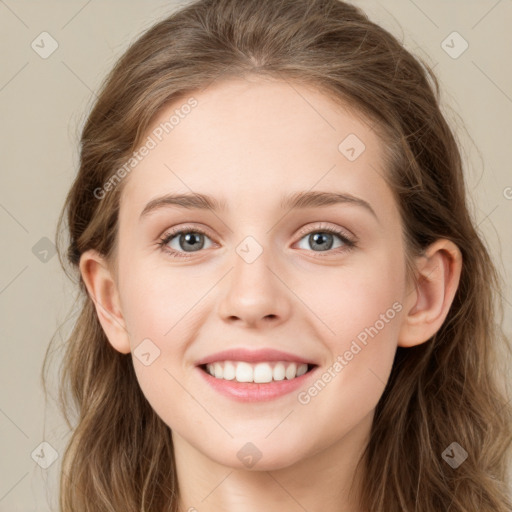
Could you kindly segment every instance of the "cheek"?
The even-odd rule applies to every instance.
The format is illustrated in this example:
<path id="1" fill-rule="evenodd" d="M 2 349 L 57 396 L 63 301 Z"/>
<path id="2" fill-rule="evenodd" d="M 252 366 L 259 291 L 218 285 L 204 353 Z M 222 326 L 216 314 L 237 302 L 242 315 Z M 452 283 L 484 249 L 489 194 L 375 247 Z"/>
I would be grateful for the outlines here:
<path id="1" fill-rule="evenodd" d="M 163 351 L 168 340 L 172 338 L 177 339 L 176 333 L 182 331 L 193 313 L 194 306 L 198 303 L 205 292 L 204 276 L 192 276 L 188 273 L 176 270 L 170 274 L 168 269 L 141 265 L 137 267 L 133 267 L 124 274 L 122 291 L 123 301 L 123 312 L 128 331 L 132 342 L 132 346 L 136 346 L 144 338 L 154 339 Z"/>
<path id="2" fill-rule="evenodd" d="M 379 265 L 361 260 L 361 264 L 341 269 L 336 273 L 314 279 L 315 287 L 309 289 L 307 303 L 319 318 L 319 332 L 331 359 L 325 362 L 326 371 L 319 375 L 320 382 L 311 390 L 305 390 L 304 401 L 317 400 L 317 407 L 323 407 L 320 403 L 334 407 L 339 415 L 348 410 L 369 411 L 376 405 L 383 391 L 391 370 L 402 320 L 403 310 L 404 270 L 399 259 L 380 258 Z M 324 399 L 316 399 L 316 395 L 323 395 Z M 330 414 L 325 410 L 326 418 Z"/>
<path id="3" fill-rule="evenodd" d="M 204 293 L 200 286 L 190 286 L 190 280 L 180 276 L 178 270 L 171 275 L 163 269 L 154 269 L 148 266 L 140 265 L 139 267 L 133 266 L 125 276 L 123 283 L 123 311 L 131 343 L 133 364 L 140 388 L 156 414 L 168 425 L 177 426 L 183 422 L 187 425 L 186 412 L 197 405 L 186 390 L 189 387 L 183 373 L 184 355 L 192 327 L 190 323 L 194 316 L 194 306 Z"/>
<path id="4" fill-rule="evenodd" d="M 348 342 L 362 333 L 360 337 L 364 341 L 365 329 L 376 325 L 378 331 L 386 332 L 386 338 L 398 333 L 398 326 L 405 282 L 403 278 L 404 268 L 390 258 L 380 258 L 378 263 L 368 258 L 362 258 L 354 265 L 327 272 L 318 272 L 311 279 L 296 281 L 297 293 L 315 314 L 322 325 L 323 338 L 337 351 L 345 350 Z"/>
<path id="5" fill-rule="evenodd" d="M 310 381 L 309 386 L 299 390 L 297 396 L 298 408 L 296 418 L 302 418 L 304 430 L 317 433 L 318 438 L 313 437 L 317 449 L 322 449 L 352 432 L 358 431 L 365 418 L 372 418 L 374 410 L 382 396 L 390 374 L 396 350 L 402 307 L 391 290 L 392 286 L 390 282 L 381 282 L 382 287 L 366 286 L 357 292 L 347 287 L 335 295 L 339 301 L 335 308 L 325 300 L 327 323 L 336 334 L 328 332 L 321 338 L 331 357 L 320 369 L 315 380 Z"/>

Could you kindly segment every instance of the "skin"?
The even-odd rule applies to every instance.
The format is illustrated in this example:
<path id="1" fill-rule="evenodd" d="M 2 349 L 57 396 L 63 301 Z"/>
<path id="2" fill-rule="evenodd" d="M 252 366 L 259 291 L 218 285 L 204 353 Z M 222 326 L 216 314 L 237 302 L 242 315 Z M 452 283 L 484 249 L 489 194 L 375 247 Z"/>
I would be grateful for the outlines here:
<path id="1" fill-rule="evenodd" d="M 360 511 L 356 499 L 361 475 L 354 470 L 368 439 L 374 412 L 387 382 L 397 346 L 409 347 L 425 342 L 442 326 L 458 284 L 462 262 L 459 249 L 448 240 L 437 240 L 415 264 L 420 278 L 417 285 L 407 280 L 401 220 L 391 191 L 383 178 L 381 140 L 361 117 L 337 106 L 326 96 L 311 88 L 256 77 L 219 82 L 193 95 L 199 103 L 125 178 L 119 217 L 117 268 L 91 249 L 81 256 L 80 269 L 110 343 L 121 353 L 133 352 L 148 337 L 161 353 L 148 367 L 133 355 L 133 362 L 141 389 L 158 415 L 172 430 L 180 489 L 180 510 L 253 512 L 258 511 Z M 275 348 L 310 358 L 320 366 L 318 374 L 325 372 L 366 327 L 372 326 L 397 302 L 401 309 L 307 405 L 298 402 L 297 391 L 267 402 L 240 403 L 218 394 L 204 382 L 194 364 L 199 358 L 230 347 Z M 292 211 L 280 209 L 282 195 L 309 190 L 349 193 L 370 203 L 377 218 L 361 206 L 347 203 Z M 227 211 L 195 210 L 169 206 L 138 219 L 148 201 L 167 193 L 185 193 L 193 191 L 227 201 Z M 175 238 L 167 246 L 190 258 L 173 258 L 156 244 L 172 228 L 186 225 L 207 230 L 204 248 L 195 252 Z M 350 251 L 335 234 L 329 253 L 314 247 L 306 234 L 322 231 L 321 227 L 338 227 L 359 241 Z M 337 149 L 341 141 L 353 132 L 367 147 L 357 159 L 351 162 Z M 247 236 L 252 236 L 264 251 L 253 263 L 247 263 L 235 250 Z M 236 454 L 249 441 L 263 454 L 251 469 Z M 187 98 L 160 111 L 148 133 L 168 118 Z"/>

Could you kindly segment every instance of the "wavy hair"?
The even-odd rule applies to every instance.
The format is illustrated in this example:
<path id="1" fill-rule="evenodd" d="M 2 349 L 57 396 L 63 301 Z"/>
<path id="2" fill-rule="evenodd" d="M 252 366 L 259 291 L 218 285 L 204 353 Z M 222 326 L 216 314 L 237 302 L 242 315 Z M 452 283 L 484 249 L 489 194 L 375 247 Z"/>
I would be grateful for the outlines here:
<path id="1" fill-rule="evenodd" d="M 59 217 L 56 236 L 61 266 L 77 287 L 76 321 L 65 343 L 59 382 L 59 404 L 72 433 L 64 454 L 60 479 L 59 501 L 61 512 L 107 512 L 177 511 L 179 494 L 170 429 L 151 408 L 138 385 L 130 354 L 120 354 L 109 345 L 79 271 L 80 253 L 95 248 L 115 265 L 119 205 L 125 179 L 98 201 L 95 191 L 111 179 L 142 141 L 153 119 L 169 103 L 208 86 L 212 81 L 254 75 L 315 87 L 368 121 L 386 144 L 386 177 L 400 209 L 408 262 L 438 238 L 448 238 L 460 248 L 464 260 L 459 287 L 445 322 L 429 341 L 412 348 L 398 347 L 388 383 L 377 406 L 368 445 L 359 463 L 364 467 L 360 508 L 374 512 L 412 511 L 417 512 L 504 512 L 512 510 L 508 487 L 512 424 L 512 409 L 506 398 L 506 387 L 495 367 L 502 359 L 499 346 L 509 355 L 510 345 L 502 330 L 501 279 L 470 211 L 458 143 L 441 111 L 438 81 L 429 66 L 407 51 L 393 35 L 372 21 L 358 7 L 336 0 L 197 0 L 176 11 L 144 32 L 127 50 L 106 77 L 81 133 L 79 169 Z M 468 458 L 455 470 L 443 460 L 441 453 L 455 441 L 468 452 Z M 44 359 L 42 377 L 46 392 L 45 373 L 53 337 Z"/>

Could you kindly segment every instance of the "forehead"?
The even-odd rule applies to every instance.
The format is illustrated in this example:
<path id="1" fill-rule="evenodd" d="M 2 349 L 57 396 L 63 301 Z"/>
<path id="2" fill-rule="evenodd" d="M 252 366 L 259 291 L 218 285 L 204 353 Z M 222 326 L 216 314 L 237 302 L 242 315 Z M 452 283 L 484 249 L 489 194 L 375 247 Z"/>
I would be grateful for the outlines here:
<path id="1" fill-rule="evenodd" d="M 166 192 L 203 192 L 242 205 L 248 198 L 242 191 L 251 192 L 250 199 L 259 201 L 260 206 L 276 192 L 275 201 L 280 200 L 282 192 L 291 193 L 296 190 L 345 188 L 355 193 L 365 193 L 369 202 L 386 188 L 384 179 L 383 143 L 367 120 L 361 116 L 349 105 L 342 105 L 325 94 L 311 87 L 285 81 L 253 79 L 232 79 L 212 84 L 205 89 L 180 98 L 160 111 L 153 121 L 143 140 L 153 140 L 154 146 L 130 173 L 121 199 L 121 211 L 129 205 L 131 210 L 142 211 L 149 200 Z M 193 108 L 183 106 L 196 104 Z"/>

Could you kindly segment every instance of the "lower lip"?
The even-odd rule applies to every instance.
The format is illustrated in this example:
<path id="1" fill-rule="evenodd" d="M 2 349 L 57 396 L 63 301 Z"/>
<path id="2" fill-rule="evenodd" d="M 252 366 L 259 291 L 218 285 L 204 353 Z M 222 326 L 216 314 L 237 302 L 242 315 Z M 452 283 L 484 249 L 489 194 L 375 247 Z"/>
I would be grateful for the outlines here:
<path id="1" fill-rule="evenodd" d="M 283 396 L 292 392 L 304 385 L 306 380 L 317 370 L 318 365 L 310 371 L 300 376 L 290 380 L 286 379 L 279 381 L 272 381 L 268 383 L 241 383 L 234 380 L 217 379 L 199 367 L 196 367 L 202 376 L 211 387 L 218 392 L 223 395 L 241 402 L 249 402 L 268 401 Z"/>

